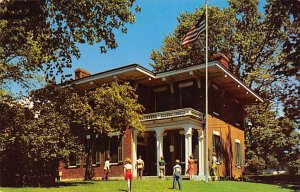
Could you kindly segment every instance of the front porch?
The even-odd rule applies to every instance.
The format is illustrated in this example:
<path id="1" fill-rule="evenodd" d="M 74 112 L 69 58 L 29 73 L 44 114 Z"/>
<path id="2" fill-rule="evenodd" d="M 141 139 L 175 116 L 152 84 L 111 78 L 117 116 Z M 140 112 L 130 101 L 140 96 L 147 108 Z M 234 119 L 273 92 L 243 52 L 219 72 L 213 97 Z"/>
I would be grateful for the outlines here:
<path id="1" fill-rule="evenodd" d="M 196 170 L 195 174 L 196 174 L 204 178 L 204 148 L 203 125 L 203 114 L 200 112 L 191 108 L 184 108 L 175 110 L 153 113 L 149 114 L 145 114 L 141 120 L 145 127 L 145 132 L 142 136 L 135 131 L 133 133 L 133 155 L 134 165 L 138 155 L 142 155 L 145 162 L 144 174 L 148 176 L 155 176 L 159 175 L 159 161 L 162 156 L 165 158 L 166 164 L 166 175 L 172 175 L 172 170 L 175 160 L 179 158 L 183 171 L 183 176 L 186 172 L 188 165 L 188 160 L 190 155 L 194 156 Z"/>

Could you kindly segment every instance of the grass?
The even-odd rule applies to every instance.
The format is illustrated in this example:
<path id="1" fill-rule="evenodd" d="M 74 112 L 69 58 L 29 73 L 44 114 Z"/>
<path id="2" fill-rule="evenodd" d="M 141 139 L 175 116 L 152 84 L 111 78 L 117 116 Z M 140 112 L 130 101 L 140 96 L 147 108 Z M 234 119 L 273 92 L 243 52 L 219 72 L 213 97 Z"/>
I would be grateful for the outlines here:
<path id="1" fill-rule="evenodd" d="M 293 190 L 274 185 L 242 182 L 226 181 L 208 182 L 208 183 L 196 181 L 183 180 L 183 192 L 221 192 L 293 192 Z M 0 192 L 126 192 L 127 186 L 126 181 L 101 181 L 83 182 L 77 181 L 79 182 L 65 182 L 61 183 L 59 187 L 47 188 L 0 188 Z M 132 189 L 133 192 L 171 192 L 172 180 L 133 180 Z"/>

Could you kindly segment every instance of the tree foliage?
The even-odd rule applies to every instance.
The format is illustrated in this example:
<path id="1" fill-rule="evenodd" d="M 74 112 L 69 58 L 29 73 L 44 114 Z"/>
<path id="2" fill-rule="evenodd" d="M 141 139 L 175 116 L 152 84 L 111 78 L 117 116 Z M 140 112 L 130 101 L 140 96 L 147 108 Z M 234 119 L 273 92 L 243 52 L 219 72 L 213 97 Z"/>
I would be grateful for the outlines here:
<path id="1" fill-rule="evenodd" d="M 75 136 L 71 134 L 70 127 L 66 118 L 62 115 L 50 109 L 47 113 L 40 114 L 39 118 L 35 118 L 35 114 L 29 109 L 20 104 L 14 103 L 6 104 L 2 102 L 1 107 L 0 123 L 1 127 L 0 150 L 1 174 L 1 186 L 46 186 L 53 185 L 58 172 L 57 171 L 58 165 L 60 161 L 67 160 L 70 153 L 80 150 L 80 145 Z"/>
<path id="2" fill-rule="evenodd" d="M 54 85 L 49 85 L 42 89 L 37 90 L 31 93 L 30 97 L 30 101 L 33 105 L 29 108 L 14 102 L 1 102 L 0 107 L 0 130 L 1 134 L 0 143 L 1 185 L 16 186 L 46 186 L 53 185 L 57 172 L 59 162 L 63 161 L 67 163 L 70 155 L 76 153 L 80 155 L 83 148 L 87 154 L 86 179 L 92 179 L 92 157 L 93 145 L 87 145 L 86 135 L 106 135 L 111 132 L 118 132 L 122 136 L 127 128 L 134 128 L 140 131 L 145 130 L 140 121 L 143 106 L 137 103 L 137 96 L 133 88 L 128 84 L 119 84 L 114 81 L 111 85 L 105 84 L 95 90 L 87 92 L 76 92 L 66 87 L 61 87 Z"/>
<path id="3" fill-rule="evenodd" d="M 113 132 L 117 132 L 122 136 L 127 128 L 134 128 L 138 131 L 143 131 L 144 127 L 140 121 L 143 110 L 143 106 L 137 103 L 137 96 L 133 88 L 127 83 L 123 84 L 119 84 L 116 82 L 109 84 L 104 84 L 92 91 L 81 94 L 74 94 L 67 103 L 69 111 L 69 115 L 72 116 L 73 121 L 76 126 L 81 128 L 84 137 L 88 134 L 92 136 L 97 135 L 106 134 Z M 85 180 L 91 180 L 93 175 L 92 164 L 92 151 L 94 151 L 93 145 L 86 145 L 87 158 Z"/>
<path id="4" fill-rule="evenodd" d="M 1 16 L 0 25 L 1 36 L 0 57 L 0 88 L 10 81 L 14 81 L 25 85 L 29 82 L 25 80 L 31 79 L 36 72 L 41 71 L 46 73 L 46 79 L 55 79 L 55 76 L 62 74 L 63 81 L 67 75 L 62 73 L 65 68 L 70 68 L 72 63 L 72 58 L 80 58 L 80 52 L 77 46 L 78 43 L 99 44 L 101 53 L 105 53 L 109 49 L 115 49 L 118 45 L 116 41 L 115 32 L 119 30 L 126 34 L 126 24 L 131 24 L 135 22 L 135 12 L 141 11 L 139 7 L 134 5 L 135 0 L 111 1 L 87 0 L 66 1 L 56 0 L 26 1 L 12 0 L 2 0 L 0 6 L 0 12 Z"/>

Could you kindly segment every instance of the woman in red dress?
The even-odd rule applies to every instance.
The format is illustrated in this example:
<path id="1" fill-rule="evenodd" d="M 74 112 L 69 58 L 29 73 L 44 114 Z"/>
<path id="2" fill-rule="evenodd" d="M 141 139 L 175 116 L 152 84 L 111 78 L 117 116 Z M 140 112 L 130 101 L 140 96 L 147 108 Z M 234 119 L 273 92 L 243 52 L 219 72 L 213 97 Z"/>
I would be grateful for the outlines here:
<path id="1" fill-rule="evenodd" d="M 189 179 L 192 180 L 193 180 L 194 172 L 194 162 L 195 162 L 192 155 L 189 156 L 188 164 L 188 168 L 187 172 L 189 175 Z"/>
<path id="2" fill-rule="evenodd" d="M 126 181 L 127 179 L 128 187 L 128 192 L 131 192 L 131 187 L 133 175 L 132 177 L 132 171 L 133 167 L 131 163 L 131 159 L 130 158 L 126 158 L 124 168 L 124 176 Z"/>

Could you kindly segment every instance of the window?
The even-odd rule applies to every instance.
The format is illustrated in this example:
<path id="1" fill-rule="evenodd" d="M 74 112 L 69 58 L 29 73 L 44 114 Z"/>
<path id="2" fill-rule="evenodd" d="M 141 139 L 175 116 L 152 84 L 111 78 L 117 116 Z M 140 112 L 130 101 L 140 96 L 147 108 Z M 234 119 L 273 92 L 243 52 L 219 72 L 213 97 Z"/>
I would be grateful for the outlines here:
<path id="1" fill-rule="evenodd" d="M 215 153 L 218 163 L 219 162 L 222 160 L 222 152 L 221 137 L 219 135 L 215 134 L 213 134 L 212 143 L 213 141 L 213 153 Z"/>
<path id="2" fill-rule="evenodd" d="M 75 167 L 80 166 L 80 161 L 79 156 L 74 153 L 73 153 L 69 155 L 68 167 Z"/>
<path id="3" fill-rule="evenodd" d="M 159 87 L 155 89 L 154 88 L 154 92 L 155 96 L 154 94 L 155 104 L 155 112 L 165 111 L 169 109 L 169 99 L 170 97 L 167 87 Z"/>
<path id="4" fill-rule="evenodd" d="M 238 168 L 242 167 L 242 148 L 240 143 L 239 142 L 235 142 L 235 163 L 236 167 L 240 167 Z"/>
<path id="5" fill-rule="evenodd" d="M 113 136 L 108 139 L 108 149 L 105 153 L 105 160 L 108 157 L 110 157 L 110 162 L 113 163 L 123 162 L 123 138 L 124 137 L 120 138 L 117 136 Z"/>
<path id="6" fill-rule="evenodd" d="M 97 166 L 101 164 L 101 155 L 100 151 L 94 151 L 92 157 L 92 164 L 93 166 Z M 87 155 L 86 153 L 83 158 L 83 162 L 85 166 L 86 165 L 86 161 Z"/>
<path id="7" fill-rule="evenodd" d="M 240 102 L 236 99 L 234 99 L 233 102 L 233 118 L 234 116 L 233 122 L 236 126 L 241 127 L 239 126 L 243 126 L 244 116 L 244 111 L 242 106 Z"/>
<path id="8" fill-rule="evenodd" d="M 179 99 L 179 107 L 182 108 L 196 108 L 197 105 L 194 103 L 196 102 L 200 99 L 197 98 L 196 92 L 196 88 L 193 84 L 193 82 L 185 82 L 187 83 L 182 83 L 178 85 Z"/>

